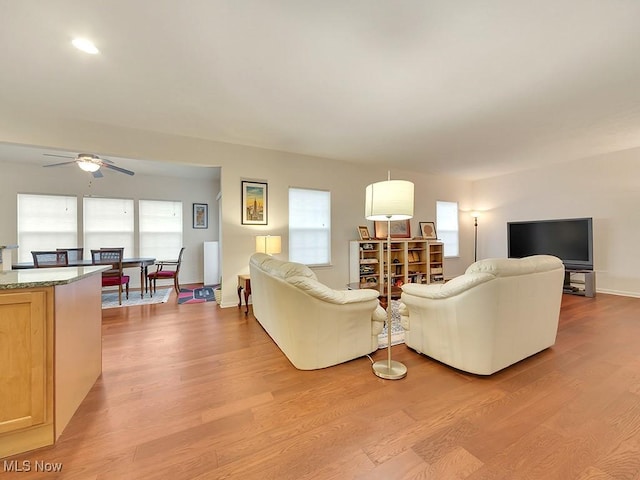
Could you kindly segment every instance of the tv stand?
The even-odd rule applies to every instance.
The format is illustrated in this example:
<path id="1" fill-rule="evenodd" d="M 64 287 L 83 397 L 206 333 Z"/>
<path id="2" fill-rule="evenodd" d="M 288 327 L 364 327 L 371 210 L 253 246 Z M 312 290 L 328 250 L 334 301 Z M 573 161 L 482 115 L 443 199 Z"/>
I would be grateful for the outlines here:
<path id="1" fill-rule="evenodd" d="M 594 297 L 596 292 L 595 285 L 595 271 L 591 270 L 578 270 L 566 269 L 565 273 L 563 289 L 563 293 L 578 295 L 589 297 Z M 584 279 L 578 279 L 572 278 L 577 275 L 581 275 Z"/>

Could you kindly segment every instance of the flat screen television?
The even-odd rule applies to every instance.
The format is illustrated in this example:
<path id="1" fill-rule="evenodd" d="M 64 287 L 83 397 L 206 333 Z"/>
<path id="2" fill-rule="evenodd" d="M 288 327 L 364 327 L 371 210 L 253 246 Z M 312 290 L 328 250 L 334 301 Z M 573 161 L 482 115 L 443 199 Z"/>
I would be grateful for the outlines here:
<path id="1" fill-rule="evenodd" d="M 561 259 L 568 270 L 593 270 L 593 241 L 592 218 L 575 218 L 571 219 L 507 222 L 508 256 L 512 258 L 520 258 L 532 255 L 541 254 L 553 255 Z"/>

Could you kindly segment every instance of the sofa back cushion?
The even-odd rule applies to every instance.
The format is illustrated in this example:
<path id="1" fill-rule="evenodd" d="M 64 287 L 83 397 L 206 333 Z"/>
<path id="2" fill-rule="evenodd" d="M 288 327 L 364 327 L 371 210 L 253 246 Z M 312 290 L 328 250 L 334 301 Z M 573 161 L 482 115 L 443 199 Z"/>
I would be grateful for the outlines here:
<path id="1" fill-rule="evenodd" d="M 486 259 L 478 261 L 468 267 L 465 273 L 489 273 L 498 277 L 504 277 L 551 271 L 562 267 L 562 261 L 556 257 L 548 255 L 536 255 L 518 259 L 512 258 L 498 258 Z"/>

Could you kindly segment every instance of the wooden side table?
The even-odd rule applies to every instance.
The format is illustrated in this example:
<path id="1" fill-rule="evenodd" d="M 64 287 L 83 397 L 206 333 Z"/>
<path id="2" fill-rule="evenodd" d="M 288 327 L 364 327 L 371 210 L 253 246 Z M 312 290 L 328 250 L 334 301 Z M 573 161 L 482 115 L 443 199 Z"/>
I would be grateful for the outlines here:
<path id="1" fill-rule="evenodd" d="M 249 311 L 248 304 L 248 299 L 251 292 L 251 288 L 250 277 L 247 273 L 242 275 L 238 275 L 238 285 L 237 289 L 239 301 L 238 308 L 241 308 L 242 302 L 242 298 L 241 294 L 244 289 L 244 296 L 246 308 L 245 312 L 245 316 L 247 316 Z"/>

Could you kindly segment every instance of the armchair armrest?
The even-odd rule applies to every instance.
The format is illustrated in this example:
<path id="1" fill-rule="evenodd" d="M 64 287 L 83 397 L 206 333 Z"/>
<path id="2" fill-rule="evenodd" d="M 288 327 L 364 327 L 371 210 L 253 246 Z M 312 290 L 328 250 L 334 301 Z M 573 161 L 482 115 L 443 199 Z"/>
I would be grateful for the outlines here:
<path id="1" fill-rule="evenodd" d="M 475 286 L 489 281 L 495 278 L 495 275 L 488 273 L 468 273 L 455 278 L 444 284 L 434 284 L 426 285 L 409 283 L 402 286 L 403 293 L 419 297 L 434 299 L 442 299 L 452 297 L 470 289 Z"/>

